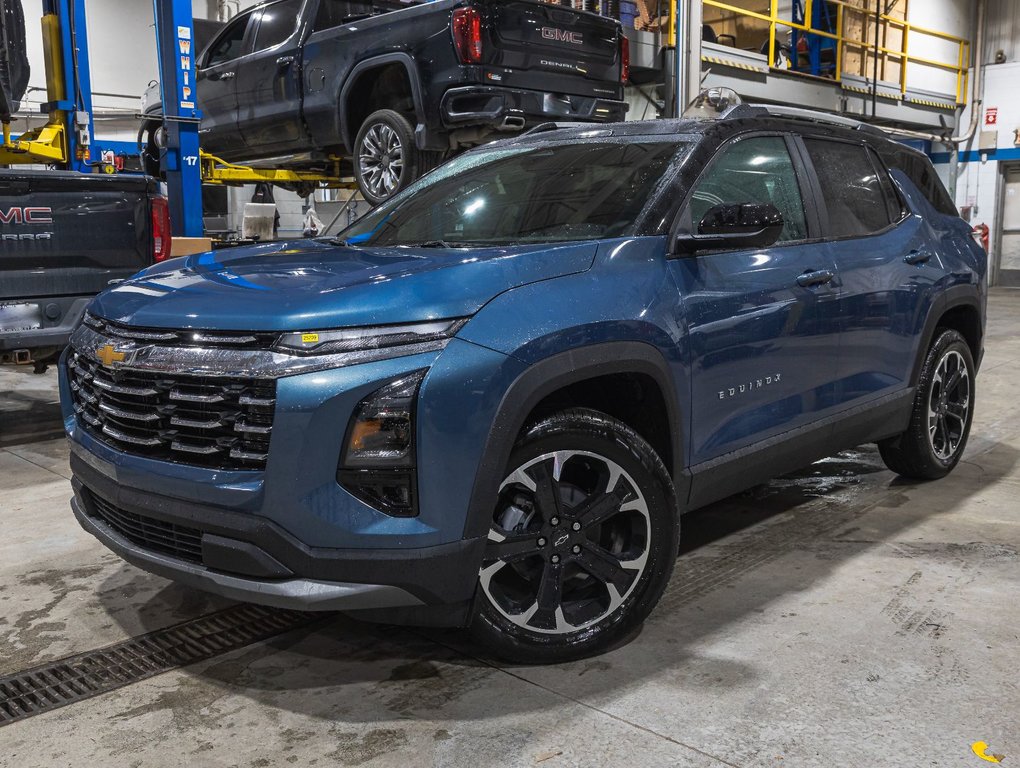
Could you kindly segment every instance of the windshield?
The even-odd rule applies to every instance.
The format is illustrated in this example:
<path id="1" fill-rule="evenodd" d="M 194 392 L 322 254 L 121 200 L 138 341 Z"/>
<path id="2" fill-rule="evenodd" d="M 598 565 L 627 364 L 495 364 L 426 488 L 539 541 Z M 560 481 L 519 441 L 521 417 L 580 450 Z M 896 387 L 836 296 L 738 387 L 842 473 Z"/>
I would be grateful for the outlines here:
<path id="1" fill-rule="evenodd" d="M 399 246 L 426 245 L 444 247 L 529 244 L 610 238 L 638 234 L 639 217 L 674 161 L 688 146 L 682 142 L 603 143 L 506 147 L 466 154 L 439 168 L 347 229 L 339 237 L 350 245 Z"/>

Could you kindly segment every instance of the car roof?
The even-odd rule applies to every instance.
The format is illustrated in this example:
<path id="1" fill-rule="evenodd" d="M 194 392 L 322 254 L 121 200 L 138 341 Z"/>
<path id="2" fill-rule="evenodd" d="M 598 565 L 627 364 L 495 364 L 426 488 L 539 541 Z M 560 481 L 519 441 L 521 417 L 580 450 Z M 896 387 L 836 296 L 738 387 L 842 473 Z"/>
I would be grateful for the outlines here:
<path id="1" fill-rule="evenodd" d="M 741 104 L 717 117 L 703 118 L 672 118 L 597 124 L 573 122 L 550 122 L 539 125 L 506 143 L 573 143 L 601 138 L 648 137 L 660 136 L 697 141 L 710 134 L 721 141 L 738 134 L 754 131 L 769 130 L 838 138 L 859 142 L 865 141 L 881 152 L 904 152 L 926 157 L 923 153 L 896 141 L 878 127 L 846 117 L 803 109 L 749 104 Z"/>

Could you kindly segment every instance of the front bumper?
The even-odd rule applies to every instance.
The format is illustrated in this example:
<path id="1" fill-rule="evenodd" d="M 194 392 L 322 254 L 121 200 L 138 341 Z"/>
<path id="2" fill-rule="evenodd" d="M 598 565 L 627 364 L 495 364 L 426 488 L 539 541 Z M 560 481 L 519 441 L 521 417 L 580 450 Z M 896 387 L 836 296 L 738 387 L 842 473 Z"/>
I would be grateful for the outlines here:
<path id="1" fill-rule="evenodd" d="M 143 568 L 206 590 L 254 602 L 300 609 L 385 610 L 387 622 L 458 624 L 473 599 L 485 541 L 464 537 L 478 457 L 483 451 L 499 396 L 478 396 L 478 390 L 502 392 L 519 374 L 523 364 L 500 353 L 454 338 L 441 354 L 427 353 L 282 377 L 277 380 L 275 414 L 265 470 L 243 470 L 209 467 L 145 456 L 110 445 L 81 425 L 75 411 L 65 353 L 60 372 L 61 398 L 76 488 L 75 513 L 83 526 L 125 559 Z M 422 386 L 418 414 L 418 516 L 392 518 L 351 495 L 337 480 L 337 467 L 349 418 L 363 398 L 404 374 L 423 368 L 431 369 Z M 189 558 L 129 534 L 132 526 L 155 527 L 158 536 L 177 525 L 194 544 Z M 94 507 L 96 501 L 112 505 L 113 513 L 124 517 L 118 531 Z M 81 355 L 102 341 L 89 338 L 79 351 Z M 391 608 L 406 610 L 395 617 Z"/>
<path id="2" fill-rule="evenodd" d="M 187 502 L 121 486 L 95 469 L 78 452 L 72 452 L 73 492 L 72 509 L 80 525 L 123 559 L 149 572 L 232 599 L 285 608 L 305 610 L 359 610 L 451 605 L 472 600 L 484 540 L 476 538 L 443 545 L 413 549 L 344 550 L 306 546 L 268 519 Z M 201 543 L 190 560 L 175 554 L 176 542 L 199 539 Z"/>
<path id="3" fill-rule="evenodd" d="M 628 107 L 627 102 L 600 98 L 494 86 L 466 86 L 449 90 L 444 94 L 441 104 L 442 120 L 449 127 L 483 126 L 517 128 L 548 121 L 616 122 L 624 120 Z"/>

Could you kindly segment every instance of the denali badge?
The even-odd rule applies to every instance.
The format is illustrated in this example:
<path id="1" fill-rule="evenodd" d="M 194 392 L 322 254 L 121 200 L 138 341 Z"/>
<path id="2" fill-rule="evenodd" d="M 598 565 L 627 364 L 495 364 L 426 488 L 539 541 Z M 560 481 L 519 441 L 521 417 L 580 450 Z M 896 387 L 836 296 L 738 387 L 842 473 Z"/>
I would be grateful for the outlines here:
<path id="1" fill-rule="evenodd" d="M 753 380 L 718 392 L 718 399 L 723 400 L 731 398 L 775 384 L 780 383 L 781 379 L 781 374 L 777 373 L 776 374 Z"/>
<path id="2" fill-rule="evenodd" d="M 125 361 L 126 353 L 119 351 L 110 343 L 96 350 L 96 358 L 106 367 L 110 367 L 115 363 L 121 363 Z"/>
<path id="3" fill-rule="evenodd" d="M 583 35 L 580 33 L 556 28 L 544 27 L 541 30 L 541 34 L 544 39 L 558 41 L 566 42 L 577 45 L 583 45 Z"/>

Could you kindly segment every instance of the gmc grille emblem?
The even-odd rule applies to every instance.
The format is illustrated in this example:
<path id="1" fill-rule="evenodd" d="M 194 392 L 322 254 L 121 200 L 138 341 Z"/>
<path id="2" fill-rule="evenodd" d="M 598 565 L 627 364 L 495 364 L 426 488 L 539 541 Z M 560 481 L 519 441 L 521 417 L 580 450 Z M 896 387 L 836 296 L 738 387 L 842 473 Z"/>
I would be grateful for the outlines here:
<path id="1" fill-rule="evenodd" d="M 561 42 L 566 42 L 577 45 L 583 45 L 583 35 L 580 33 L 557 28 L 541 27 L 541 36 L 545 39 Z"/>

